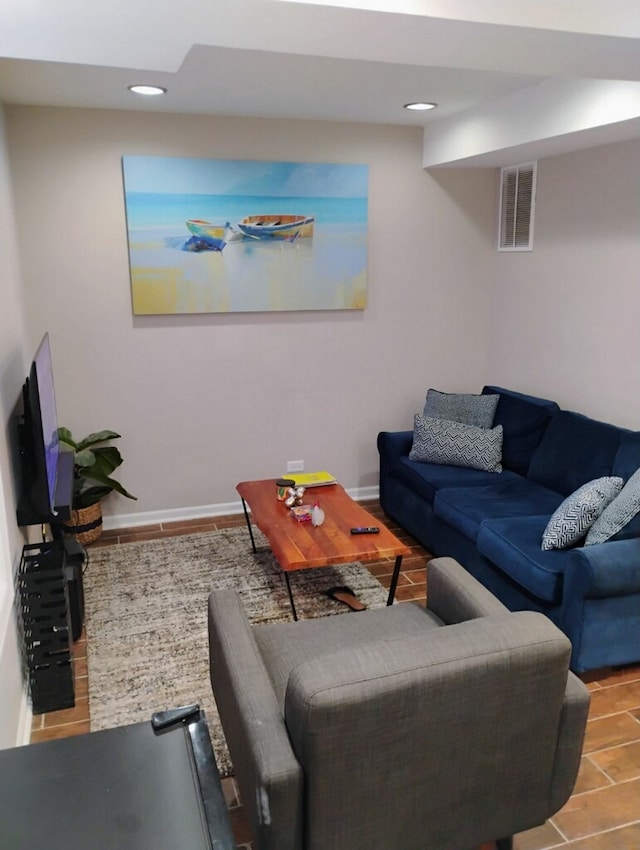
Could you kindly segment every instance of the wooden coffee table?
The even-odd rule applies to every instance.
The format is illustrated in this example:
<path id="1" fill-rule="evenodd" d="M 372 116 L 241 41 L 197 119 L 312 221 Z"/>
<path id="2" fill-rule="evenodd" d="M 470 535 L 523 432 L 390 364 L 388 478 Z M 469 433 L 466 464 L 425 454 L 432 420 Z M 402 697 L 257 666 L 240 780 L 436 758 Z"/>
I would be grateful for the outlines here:
<path id="1" fill-rule="evenodd" d="M 325 521 L 320 527 L 314 527 L 310 521 L 300 522 L 293 518 L 284 502 L 277 500 L 275 479 L 240 482 L 236 488 L 241 497 L 254 554 L 256 550 L 249 510 L 257 526 L 267 539 L 275 557 L 284 574 L 294 619 L 298 620 L 288 575 L 291 571 L 336 565 L 358 561 L 371 561 L 394 557 L 395 563 L 387 604 L 393 603 L 403 556 L 410 554 L 410 549 L 365 509 L 349 497 L 340 484 L 335 484 L 307 489 L 304 503 L 312 504 L 317 500 L 325 513 Z M 381 532 L 373 534 L 351 535 L 351 527 L 379 526 Z"/>

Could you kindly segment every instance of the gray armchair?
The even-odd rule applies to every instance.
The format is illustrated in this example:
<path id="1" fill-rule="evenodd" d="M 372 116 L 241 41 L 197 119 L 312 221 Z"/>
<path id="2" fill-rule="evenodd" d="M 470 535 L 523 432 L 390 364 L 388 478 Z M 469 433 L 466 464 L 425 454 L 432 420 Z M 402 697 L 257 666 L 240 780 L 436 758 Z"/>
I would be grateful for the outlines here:
<path id="1" fill-rule="evenodd" d="M 511 613 L 455 561 L 439 557 L 428 565 L 428 605 L 404 604 L 352 614 L 281 624 L 250 626 L 235 591 L 212 592 L 209 601 L 210 666 L 212 686 L 240 790 L 260 850 L 464 850 L 492 840 L 509 849 L 512 834 L 543 823 L 563 805 L 573 789 L 580 758 L 589 701 L 588 691 L 569 670 L 570 642 L 545 616 L 531 612 Z"/>

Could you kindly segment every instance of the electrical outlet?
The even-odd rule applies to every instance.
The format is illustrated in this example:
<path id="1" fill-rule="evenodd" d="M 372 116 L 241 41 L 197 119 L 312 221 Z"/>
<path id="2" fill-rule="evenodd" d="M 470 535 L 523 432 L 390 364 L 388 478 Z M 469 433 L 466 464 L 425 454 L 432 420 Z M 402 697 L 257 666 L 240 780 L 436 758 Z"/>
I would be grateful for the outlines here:
<path id="1" fill-rule="evenodd" d="M 287 461 L 287 472 L 304 472 L 304 460 L 297 460 L 295 461 Z"/>

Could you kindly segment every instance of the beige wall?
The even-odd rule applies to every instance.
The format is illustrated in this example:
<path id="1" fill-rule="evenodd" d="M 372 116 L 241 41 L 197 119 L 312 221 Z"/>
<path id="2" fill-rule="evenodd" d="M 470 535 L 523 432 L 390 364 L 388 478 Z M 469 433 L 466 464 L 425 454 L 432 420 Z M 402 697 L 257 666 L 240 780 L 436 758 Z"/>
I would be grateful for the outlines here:
<path id="1" fill-rule="evenodd" d="M 21 663 L 14 610 L 14 576 L 25 540 L 16 525 L 15 508 L 16 502 L 11 445 L 21 387 L 26 373 L 24 316 L 19 281 L 18 256 L 13 212 L 11 185 L 6 148 L 4 115 L 0 105 L 0 286 L 1 298 L 0 319 L 0 406 L 2 427 L 0 433 L 0 749 L 24 742 L 28 731 L 28 714 L 22 684 Z"/>
<path id="2" fill-rule="evenodd" d="M 23 275 L 33 344 L 45 329 L 50 330 L 55 372 L 59 421 L 79 434 L 107 427 L 123 433 L 121 481 L 140 498 L 136 503 L 112 496 L 104 513 L 138 514 L 238 502 L 234 484 L 243 479 L 281 475 L 288 460 L 304 459 L 307 469 L 329 468 L 347 488 L 376 487 L 378 467 L 375 439 L 379 429 L 409 427 L 429 385 L 461 390 L 479 387 L 486 372 L 487 310 L 494 262 L 493 225 L 496 186 L 494 171 L 425 173 L 421 167 L 421 131 L 413 128 L 142 114 L 127 112 L 10 107 L 7 112 Z M 369 167 L 369 302 L 365 312 L 266 313 L 133 318 L 131 312 L 121 166 L 122 154 L 366 163 Z"/>
<path id="3" fill-rule="evenodd" d="M 534 249 L 531 253 L 499 254 L 489 335 L 489 373 L 497 383 L 551 397 L 567 408 L 634 429 L 640 429 L 640 141 L 629 141 L 542 160 L 538 164 Z"/>

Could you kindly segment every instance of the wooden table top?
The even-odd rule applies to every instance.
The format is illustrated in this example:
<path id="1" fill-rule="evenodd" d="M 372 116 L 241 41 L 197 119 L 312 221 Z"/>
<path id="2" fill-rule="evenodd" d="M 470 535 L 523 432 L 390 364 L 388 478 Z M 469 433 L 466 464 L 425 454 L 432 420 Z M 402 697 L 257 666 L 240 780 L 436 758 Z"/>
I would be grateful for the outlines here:
<path id="1" fill-rule="evenodd" d="M 240 482 L 236 489 L 249 507 L 256 525 L 269 541 L 273 553 L 284 572 L 360 561 L 369 561 L 408 555 L 411 550 L 365 509 L 349 497 L 340 484 L 335 484 L 306 489 L 304 503 L 313 505 L 316 500 L 325 513 L 325 521 L 320 527 L 314 527 L 310 521 L 301 522 L 292 517 L 285 503 L 277 500 L 275 479 Z M 351 535 L 350 528 L 362 526 L 378 526 L 381 531 L 376 534 Z"/>

